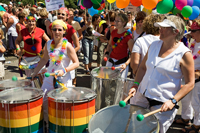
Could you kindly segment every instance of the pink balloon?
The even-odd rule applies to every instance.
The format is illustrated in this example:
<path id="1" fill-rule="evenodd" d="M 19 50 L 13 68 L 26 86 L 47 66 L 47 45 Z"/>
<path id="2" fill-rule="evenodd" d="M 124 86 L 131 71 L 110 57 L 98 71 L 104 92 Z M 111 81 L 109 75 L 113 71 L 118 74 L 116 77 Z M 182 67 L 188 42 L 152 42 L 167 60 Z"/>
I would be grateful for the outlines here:
<path id="1" fill-rule="evenodd" d="M 86 9 L 81 5 L 80 8 L 82 9 Z"/>
<path id="2" fill-rule="evenodd" d="M 183 7 L 187 5 L 187 0 L 176 0 L 175 3 L 176 8 L 180 10 L 182 10 Z"/>

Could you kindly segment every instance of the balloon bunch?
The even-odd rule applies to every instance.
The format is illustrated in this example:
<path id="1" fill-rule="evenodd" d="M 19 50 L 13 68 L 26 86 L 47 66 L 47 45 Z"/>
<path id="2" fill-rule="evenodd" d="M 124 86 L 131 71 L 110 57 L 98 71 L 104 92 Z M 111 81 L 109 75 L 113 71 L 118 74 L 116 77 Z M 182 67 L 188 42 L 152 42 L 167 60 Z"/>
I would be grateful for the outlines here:
<path id="1" fill-rule="evenodd" d="M 105 7 L 105 0 L 81 0 L 81 3 L 82 7 L 88 8 L 88 12 L 92 17 L 94 14 L 98 14 L 102 12 Z"/>

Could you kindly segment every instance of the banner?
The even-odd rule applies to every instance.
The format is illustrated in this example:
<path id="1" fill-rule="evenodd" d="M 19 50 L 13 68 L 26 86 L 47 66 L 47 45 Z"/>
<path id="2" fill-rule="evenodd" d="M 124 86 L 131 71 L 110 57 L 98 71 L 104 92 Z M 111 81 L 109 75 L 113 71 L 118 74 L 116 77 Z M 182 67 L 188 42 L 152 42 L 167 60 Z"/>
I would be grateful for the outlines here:
<path id="1" fill-rule="evenodd" d="M 61 7 L 65 7 L 64 2 L 64 0 L 45 0 L 46 7 L 47 11 L 51 11 L 60 9 Z"/>
<path id="2" fill-rule="evenodd" d="M 128 6 L 125 8 L 125 12 L 129 11 L 132 12 L 136 12 L 140 11 L 140 7 L 133 6 L 131 3 L 131 1 Z"/>

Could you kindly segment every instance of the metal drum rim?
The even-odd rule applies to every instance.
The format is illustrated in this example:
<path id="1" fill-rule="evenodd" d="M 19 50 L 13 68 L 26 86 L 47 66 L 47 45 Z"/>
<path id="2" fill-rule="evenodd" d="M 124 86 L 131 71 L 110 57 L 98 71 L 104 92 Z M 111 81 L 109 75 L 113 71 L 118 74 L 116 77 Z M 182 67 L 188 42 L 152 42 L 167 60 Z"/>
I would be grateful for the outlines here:
<path id="1" fill-rule="evenodd" d="M 43 90 L 37 88 L 31 87 L 14 87 L 16 88 L 12 88 L 1 91 L 2 92 L 10 91 L 12 89 L 24 88 L 25 89 L 32 89 L 40 91 L 38 95 L 38 96 L 28 100 L 24 100 L 12 101 L 11 103 L 11 100 L 4 100 L 0 98 L 0 103 L 9 104 L 18 104 L 32 102 L 37 100 L 43 97 Z"/>
<path id="2" fill-rule="evenodd" d="M 93 118 L 95 116 L 101 112 L 107 109 L 108 108 L 115 106 L 120 106 L 118 105 L 110 105 L 112 106 L 108 106 L 103 108 L 99 110 L 93 115 L 92 116 L 90 120 L 89 119 L 88 128 L 88 133 L 93 133 L 91 132 L 89 126 L 90 128 L 90 122 Z M 159 121 L 155 116 L 156 115 L 152 115 L 157 121 L 157 129 L 155 131 L 157 132 L 155 133 L 159 133 L 160 128 Z M 131 105 L 143 108 L 144 109 L 150 111 L 150 110 L 140 106 L 132 104 L 127 104 L 130 105 Z"/>
<path id="3" fill-rule="evenodd" d="M 115 78 L 103 79 L 105 78 L 99 78 L 95 76 L 93 76 L 92 72 L 94 69 L 101 68 L 111 68 L 109 67 L 103 66 L 101 67 L 97 67 L 93 69 L 92 68 L 91 74 L 91 78 L 99 79 L 104 80 L 115 80 L 119 78 L 121 76 L 119 76 Z M 115 71 L 119 71 L 121 70 L 115 69 Z"/>
<path id="4" fill-rule="evenodd" d="M 59 103 L 81 103 L 89 101 L 91 101 L 96 98 L 97 95 L 94 90 L 95 95 L 92 97 L 87 99 L 77 100 L 56 100 L 54 97 L 50 96 L 49 96 L 52 92 L 56 90 L 56 89 L 52 90 L 47 94 L 48 99 L 49 97 L 50 99 L 49 100 Z M 90 89 L 85 87 L 67 87 L 70 88 L 82 88 L 87 89 L 92 91 L 94 91 Z"/>
<path id="5" fill-rule="evenodd" d="M 2 91 L 6 89 L 18 88 L 16 87 L 0 87 L 0 92 L 2 90 Z M 31 86 L 31 81 L 28 80 L 30 79 L 25 79 L 21 80 L 18 80 L 13 82 L 18 82 L 18 81 L 22 82 L 23 81 L 30 82 L 29 86 L 30 84 Z M 0 86 L 1 84 L 1 82 L 6 81 L 11 81 L 11 79 L 7 79 L 0 81 Z M 22 87 L 24 86 L 19 86 Z M 5 89 L 3 89 L 3 88 L 4 88 Z M 2 89 L 1 89 L 1 88 L 2 88 Z"/>

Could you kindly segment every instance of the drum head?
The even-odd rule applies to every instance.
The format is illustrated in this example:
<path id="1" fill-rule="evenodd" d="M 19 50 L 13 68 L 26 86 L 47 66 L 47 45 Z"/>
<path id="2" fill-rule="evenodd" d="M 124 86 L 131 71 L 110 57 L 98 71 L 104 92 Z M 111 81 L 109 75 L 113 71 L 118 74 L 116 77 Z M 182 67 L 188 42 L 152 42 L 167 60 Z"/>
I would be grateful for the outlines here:
<path id="1" fill-rule="evenodd" d="M 145 114 L 149 112 L 149 111 L 143 108 L 137 106 L 129 105 L 128 105 L 123 108 L 118 105 L 114 105 L 114 106 L 107 107 L 97 112 L 91 119 L 88 126 L 89 133 L 124 133 L 122 132 L 131 133 L 152 133 L 159 132 L 159 123 L 157 119 L 154 115 L 152 115 L 146 118 L 145 117 L 143 121 L 138 121 L 136 118 L 138 114 Z"/>
<path id="2" fill-rule="evenodd" d="M 34 56 L 36 57 L 27 57 L 23 59 L 20 63 L 20 65 L 25 65 L 23 66 L 28 65 L 26 66 L 31 65 L 38 63 L 40 61 L 40 57 L 38 56 Z M 28 63 L 28 64 L 27 65 L 27 63 Z"/>
<path id="3" fill-rule="evenodd" d="M 0 92 L 0 102 L 7 103 L 25 103 L 33 101 L 42 97 L 43 91 L 43 90 L 35 88 L 27 87 L 19 87 L 17 88 L 13 88 L 5 90 Z"/>
<path id="4" fill-rule="evenodd" d="M 27 79 L 14 81 L 10 79 L 6 80 L 0 81 L 0 90 L 9 89 L 9 88 L 22 87 L 26 87 L 31 86 L 31 81 Z"/>
<path id="5" fill-rule="evenodd" d="M 49 92 L 47 95 L 49 98 L 54 99 L 54 101 L 64 103 L 70 103 L 74 102 L 75 103 L 79 103 L 84 102 L 89 100 L 89 101 L 93 100 L 96 96 L 96 93 L 92 90 L 87 88 L 81 87 L 71 87 L 65 90 L 60 89 L 62 88 L 56 89 L 55 89 Z"/>
<path id="6" fill-rule="evenodd" d="M 118 69 L 113 70 L 109 67 L 96 67 L 98 68 L 94 68 L 91 72 L 92 77 L 106 79 L 110 79 L 108 80 L 112 79 L 115 79 L 119 78 L 120 74 L 120 70 Z"/>

